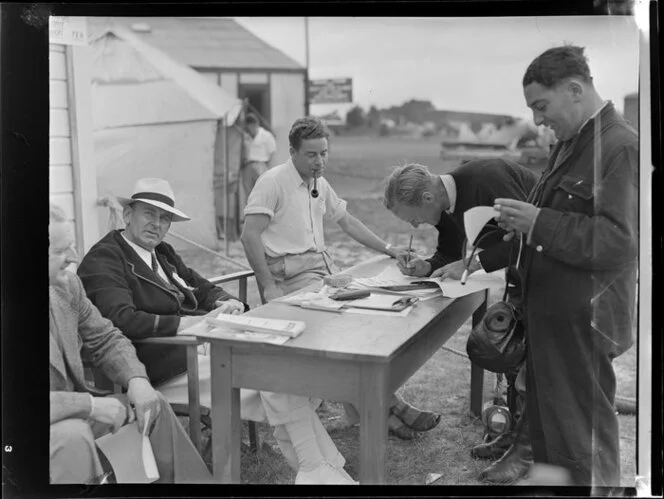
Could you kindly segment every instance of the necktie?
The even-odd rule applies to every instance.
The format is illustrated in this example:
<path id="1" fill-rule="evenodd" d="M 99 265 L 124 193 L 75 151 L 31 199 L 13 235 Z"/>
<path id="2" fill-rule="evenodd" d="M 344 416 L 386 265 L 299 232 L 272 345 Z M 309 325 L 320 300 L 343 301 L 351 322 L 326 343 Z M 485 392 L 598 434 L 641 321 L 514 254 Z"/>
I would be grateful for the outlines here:
<path id="1" fill-rule="evenodd" d="M 157 259 L 155 253 L 152 253 L 151 256 L 151 263 L 153 272 L 158 275 L 158 270 L 159 268 Z"/>

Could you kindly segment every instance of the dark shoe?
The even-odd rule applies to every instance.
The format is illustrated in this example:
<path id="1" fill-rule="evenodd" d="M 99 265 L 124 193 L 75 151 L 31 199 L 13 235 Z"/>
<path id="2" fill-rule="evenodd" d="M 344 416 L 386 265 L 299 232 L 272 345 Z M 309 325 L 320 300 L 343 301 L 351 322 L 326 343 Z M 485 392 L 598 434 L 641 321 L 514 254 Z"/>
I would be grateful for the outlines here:
<path id="1" fill-rule="evenodd" d="M 487 459 L 496 460 L 503 456 L 509 448 L 515 441 L 515 433 L 510 431 L 502 434 L 488 442 L 485 442 L 476 446 L 471 449 L 471 456 L 476 459 Z"/>
<path id="2" fill-rule="evenodd" d="M 525 444 L 518 442 L 511 446 L 505 454 L 498 460 L 481 472 L 478 479 L 483 482 L 498 484 L 509 484 L 514 483 L 526 476 L 533 462 L 532 450 L 530 444 Z"/>

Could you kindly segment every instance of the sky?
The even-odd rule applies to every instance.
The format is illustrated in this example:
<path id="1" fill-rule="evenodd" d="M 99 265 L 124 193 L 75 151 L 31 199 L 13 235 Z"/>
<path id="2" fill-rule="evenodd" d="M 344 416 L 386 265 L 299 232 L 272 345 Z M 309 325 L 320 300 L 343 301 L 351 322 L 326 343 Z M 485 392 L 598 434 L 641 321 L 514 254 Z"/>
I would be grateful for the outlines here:
<path id="1" fill-rule="evenodd" d="M 634 18 L 626 16 L 568 17 L 436 18 L 309 18 L 309 51 L 310 79 L 353 78 L 353 101 L 366 110 L 372 105 L 382 108 L 400 104 L 411 99 L 430 100 L 437 109 L 472 111 L 530 117 L 530 112 L 524 102 L 521 81 L 528 64 L 543 51 L 553 46 L 569 43 L 584 46 L 596 87 L 602 97 L 613 101 L 618 109 L 622 111 L 624 95 L 638 91 L 639 33 Z M 304 18 L 235 17 L 236 21 L 265 41 L 304 66 L 306 61 Z M 338 109 L 344 114 L 352 105 L 312 105 L 311 114 L 320 115 Z"/>

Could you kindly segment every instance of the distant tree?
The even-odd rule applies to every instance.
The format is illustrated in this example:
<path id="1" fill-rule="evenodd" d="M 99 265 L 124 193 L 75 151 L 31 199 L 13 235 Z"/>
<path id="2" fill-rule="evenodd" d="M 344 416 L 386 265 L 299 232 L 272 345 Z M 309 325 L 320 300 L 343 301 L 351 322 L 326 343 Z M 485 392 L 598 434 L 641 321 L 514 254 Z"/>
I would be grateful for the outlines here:
<path id="1" fill-rule="evenodd" d="M 346 118 L 346 122 L 348 126 L 353 127 L 358 127 L 364 125 L 366 120 L 364 110 L 359 106 L 355 106 L 347 112 Z"/>
<path id="2" fill-rule="evenodd" d="M 376 107 L 372 105 L 369 110 L 366 117 L 368 122 L 368 126 L 372 128 L 377 128 L 380 124 L 380 113 Z"/>

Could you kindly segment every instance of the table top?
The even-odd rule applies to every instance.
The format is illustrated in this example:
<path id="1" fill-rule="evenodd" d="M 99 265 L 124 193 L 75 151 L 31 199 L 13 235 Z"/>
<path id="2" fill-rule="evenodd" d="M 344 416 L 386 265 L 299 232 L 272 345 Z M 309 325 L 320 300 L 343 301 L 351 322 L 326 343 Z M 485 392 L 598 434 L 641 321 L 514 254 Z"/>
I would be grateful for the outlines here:
<path id="1" fill-rule="evenodd" d="M 361 360 L 387 361 L 405 344 L 455 301 L 451 298 L 440 296 L 417 302 L 406 317 L 379 315 L 351 314 L 307 309 L 278 302 L 271 302 L 250 311 L 244 315 L 267 318 L 305 321 L 306 329 L 296 338 L 291 339 L 283 345 L 262 344 L 200 336 L 207 341 L 221 342 L 243 349 L 270 351 L 283 354 L 288 352 L 330 358 Z M 386 256 L 378 256 L 344 271 L 355 277 L 370 277 L 379 273 L 388 265 L 396 265 L 396 261 Z M 473 299 L 482 291 L 455 300 Z"/>

